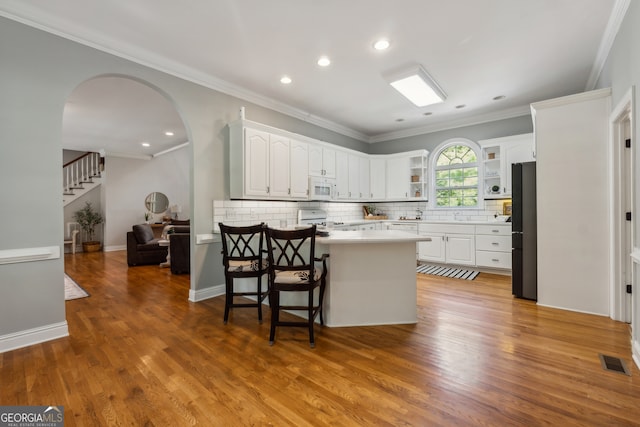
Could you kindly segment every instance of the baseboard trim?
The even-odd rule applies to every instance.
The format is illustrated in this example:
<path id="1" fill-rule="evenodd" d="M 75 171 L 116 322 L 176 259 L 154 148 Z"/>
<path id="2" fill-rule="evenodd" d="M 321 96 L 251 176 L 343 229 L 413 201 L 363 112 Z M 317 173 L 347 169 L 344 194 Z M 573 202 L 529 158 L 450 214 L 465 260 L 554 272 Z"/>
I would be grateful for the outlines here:
<path id="1" fill-rule="evenodd" d="M 197 290 L 189 290 L 189 301 L 196 302 L 202 301 L 208 299 L 222 295 L 224 295 L 226 291 L 225 284 L 220 284 L 222 285 L 217 285 Z"/>
<path id="2" fill-rule="evenodd" d="M 48 341 L 64 337 L 69 336 L 68 325 L 66 321 L 17 332 L 1 336 L 0 337 L 0 353 L 9 351 Z"/>
<path id="3" fill-rule="evenodd" d="M 114 245 L 110 246 L 105 246 L 103 250 L 104 252 L 121 251 L 125 250 L 127 249 L 126 245 Z"/>

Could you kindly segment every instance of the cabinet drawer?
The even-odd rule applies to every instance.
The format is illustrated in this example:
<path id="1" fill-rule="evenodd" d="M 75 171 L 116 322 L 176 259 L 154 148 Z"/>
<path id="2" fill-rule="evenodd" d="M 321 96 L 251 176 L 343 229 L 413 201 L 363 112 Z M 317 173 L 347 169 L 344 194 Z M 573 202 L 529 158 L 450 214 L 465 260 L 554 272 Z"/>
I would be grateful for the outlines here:
<path id="1" fill-rule="evenodd" d="M 512 253 L 510 252 L 479 251 L 478 251 L 476 253 L 476 265 L 479 266 L 496 268 L 507 269 L 511 269 Z"/>
<path id="2" fill-rule="evenodd" d="M 494 235 L 475 235 L 476 243 L 476 249 L 486 251 L 507 252 L 511 252 L 512 243 L 511 236 Z"/>
<path id="3" fill-rule="evenodd" d="M 476 225 L 475 233 L 485 235 L 499 235 L 510 236 L 512 232 L 512 229 L 510 225 Z"/>

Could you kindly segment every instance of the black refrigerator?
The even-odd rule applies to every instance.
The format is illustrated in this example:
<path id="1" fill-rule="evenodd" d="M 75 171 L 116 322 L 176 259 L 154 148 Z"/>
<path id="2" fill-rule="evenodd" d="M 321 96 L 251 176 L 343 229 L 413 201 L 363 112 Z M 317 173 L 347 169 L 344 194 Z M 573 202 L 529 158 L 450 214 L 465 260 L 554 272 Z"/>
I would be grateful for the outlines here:
<path id="1" fill-rule="evenodd" d="M 536 189 L 536 162 L 531 162 L 512 164 L 512 292 L 515 297 L 533 300 L 537 300 L 537 240 Z"/>

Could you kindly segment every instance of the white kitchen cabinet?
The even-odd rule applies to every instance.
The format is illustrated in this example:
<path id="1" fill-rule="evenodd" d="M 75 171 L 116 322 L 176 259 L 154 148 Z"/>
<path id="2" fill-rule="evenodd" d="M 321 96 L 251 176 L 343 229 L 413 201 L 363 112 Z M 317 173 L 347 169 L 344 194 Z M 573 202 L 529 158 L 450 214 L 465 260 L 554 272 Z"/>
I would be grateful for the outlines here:
<path id="1" fill-rule="evenodd" d="M 511 269 L 511 250 L 512 246 L 511 229 L 511 225 L 506 224 L 476 225 L 476 264 L 477 266 L 501 269 Z"/>
<path id="2" fill-rule="evenodd" d="M 421 231 L 420 235 L 430 237 L 432 241 L 422 241 L 418 243 L 418 259 L 423 260 L 441 263 L 446 263 L 446 254 L 445 250 L 446 246 L 445 235 L 444 233 L 422 233 Z"/>
<path id="3" fill-rule="evenodd" d="M 368 157 L 363 156 L 359 156 L 359 193 L 358 200 L 370 200 L 370 161 Z"/>
<path id="4" fill-rule="evenodd" d="M 243 129 L 244 133 L 244 142 L 241 140 L 236 142 L 244 145 L 244 187 L 242 194 L 248 196 L 269 197 L 269 145 L 270 133 L 250 129 Z"/>
<path id="5" fill-rule="evenodd" d="M 335 198 L 345 200 L 349 199 L 349 157 L 348 153 L 339 150 L 336 154 L 336 191 Z"/>
<path id="6" fill-rule="evenodd" d="M 294 140 L 291 140 L 290 149 L 290 181 L 291 197 L 295 198 L 306 199 L 309 195 L 309 170 L 307 161 L 309 157 L 308 147 L 307 143 Z"/>
<path id="7" fill-rule="evenodd" d="M 427 261 L 441 263 L 464 265 L 475 265 L 476 260 L 475 245 L 475 230 L 474 225 L 458 224 L 420 223 L 418 229 L 420 236 L 427 236 L 432 238 L 431 242 L 418 242 L 418 259 L 422 261 Z"/>
<path id="8" fill-rule="evenodd" d="M 327 178 L 336 178 L 336 150 L 317 144 L 309 144 L 309 154 L 308 158 L 309 166 L 309 176 L 319 176 Z"/>
<path id="9" fill-rule="evenodd" d="M 232 198 L 279 199 L 308 199 L 308 148 L 306 143 L 293 140 L 285 136 L 265 130 L 245 126 L 241 121 L 230 125 L 230 194 Z"/>
<path id="10" fill-rule="evenodd" d="M 523 134 L 486 140 L 478 141 L 482 149 L 481 163 L 483 171 L 483 193 L 485 199 L 498 199 L 511 197 L 511 165 L 515 163 L 535 161 L 534 152 L 534 141 L 533 134 Z"/>
<path id="11" fill-rule="evenodd" d="M 348 154 L 348 194 L 347 198 L 351 200 L 356 200 L 360 198 L 360 174 L 359 170 L 360 166 L 360 159 L 358 155 L 352 154 Z"/>
<path id="12" fill-rule="evenodd" d="M 387 200 L 426 200 L 427 196 L 427 183 L 428 171 L 427 167 L 428 151 L 424 150 L 417 150 L 417 151 L 388 155 L 386 165 L 386 182 Z"/>
<path id="13" fill-rule="evenodd" d="M 370 184 L 370 193 L 369 200 L 384 200 L 386 196 L 386 158 L 378 156 L 369 157 L 370 168 L 369 166 L 370 178 L 369 180 Z"/>

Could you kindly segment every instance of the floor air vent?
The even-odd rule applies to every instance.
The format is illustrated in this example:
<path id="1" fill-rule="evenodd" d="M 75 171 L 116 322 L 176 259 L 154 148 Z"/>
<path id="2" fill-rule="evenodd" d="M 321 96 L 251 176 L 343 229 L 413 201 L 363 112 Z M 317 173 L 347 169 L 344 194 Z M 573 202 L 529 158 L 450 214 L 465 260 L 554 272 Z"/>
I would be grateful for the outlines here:
<path id="1" fill-rule="evenodd" d="M 623 374 L 630 376 L 630 373 L 625 364 L 624 360 L 620 359 L 621 358 L 600 354 L 599 355 L 600 359 L 603 369 Z"/>

